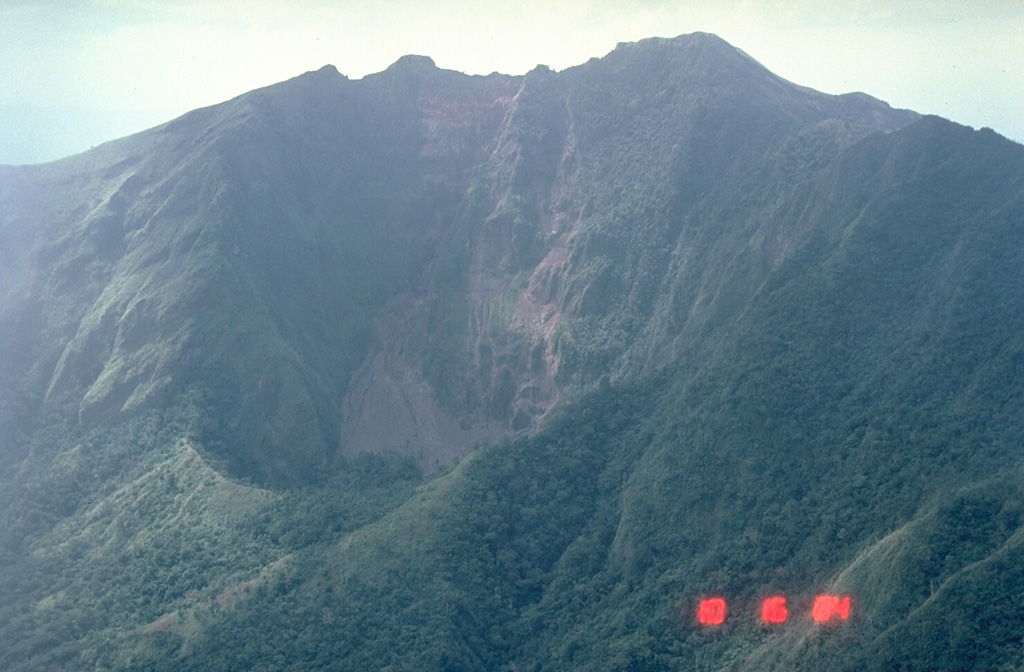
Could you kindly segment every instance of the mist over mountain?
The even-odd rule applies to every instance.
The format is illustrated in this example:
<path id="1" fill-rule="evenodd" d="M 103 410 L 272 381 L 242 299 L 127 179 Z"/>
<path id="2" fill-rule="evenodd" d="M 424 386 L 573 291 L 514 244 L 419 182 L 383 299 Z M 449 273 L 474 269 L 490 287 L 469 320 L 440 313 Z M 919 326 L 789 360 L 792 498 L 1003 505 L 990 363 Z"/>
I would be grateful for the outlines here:
<path id="1" fill-rule="evenodd" d="M 6 669 L 643 669 L 1014 669 L 1024 663 L 1021 460 L 1024 370 L 1024 148 L 995 134 L 893 108 L 864 94 L 826 95 L 783 80 L 713 34 L 629 43 L 573 69 L 480 77 L 441 70 L 426 56 L 406 56 L 381 73 L 352 81 L 329 66 L 54 163 L 0 168 L 0 592 L 0 665 Z M 852 619 L 833 628 L 808 621 L 809 600 L 823 591 L 852 596 Z M 734 612 L 720 630 L 696 625 L 696 603 L 711 594 L 727 596 Z M 758 622 L 761 598 L 787 594 L 793 618 L 773 629 Z"/>

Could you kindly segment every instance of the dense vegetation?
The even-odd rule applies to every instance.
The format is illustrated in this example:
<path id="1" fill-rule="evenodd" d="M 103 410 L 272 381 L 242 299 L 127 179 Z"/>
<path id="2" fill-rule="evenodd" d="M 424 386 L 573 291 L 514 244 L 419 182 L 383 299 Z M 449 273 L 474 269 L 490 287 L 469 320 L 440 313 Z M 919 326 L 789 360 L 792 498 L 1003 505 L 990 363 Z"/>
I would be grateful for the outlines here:
<path id="1" fill-rule="evenodd" d="M 821 670 L 1009 670 L 1024 667 L 1024 284 L 1024 149 L 994 134 L 890 109 L 864 96 L 830 97 L 792 87 L 710 35 L 633 44 L 563 74 L 540 68 L 521 78 L 464 78 L 413 58 L 358 83 L 321 70 L 54 166 L 0 171 L 2 289 L 0 300 L 0 454 L 0 668 L 7 670 Z M 561 398 L 539 430 L 488 442 L 435 474 L 411 453 L 350 454 L 339 448 L 340 406 L 350 377 L 376 352 L 411 381 L 395 399 L 409 406 L 423 387 L 466 429 L 497 421 L 510 435 L 547 411 L 548 394 Z M 823 627 L 806 618 L 814 594 L 850 595 L 850 621 Z M 697 625 L 695 604 L 709 594 L 728 598 L 731 616 L 720 629 Z M 787 595 L 792 620 L 770 629 L 756 617 L 762 597 Z M 45 191 L 61 185 L 68 196 L 46 205 Z M 141 152 L 151 140 L 169 154 Z"/>

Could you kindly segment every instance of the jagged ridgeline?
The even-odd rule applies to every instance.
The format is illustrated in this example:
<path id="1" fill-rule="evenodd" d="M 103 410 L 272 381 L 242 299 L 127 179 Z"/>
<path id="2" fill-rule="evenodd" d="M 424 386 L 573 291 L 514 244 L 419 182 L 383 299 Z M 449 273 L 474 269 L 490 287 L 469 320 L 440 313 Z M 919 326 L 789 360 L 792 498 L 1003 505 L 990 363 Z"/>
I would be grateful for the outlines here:
<path id="1" fill-rule="evenodd" d="M 718 37 L 696 34 L 630 44 L 566 71 L 472 77 L 439 69 L 426 57 L 404 57 L 384 72 L 351 81 L 330 66 L 55 163 L 0 168 L 0 669 L 14 670 L 564 670 L 992 670 L 1024 667 L 1024 148 L 993 133 L 891 107 L 864 94 L 825 95 L 782 80 Z M 805 618 L 815 594 L 849 595 L 850 619 L 828 628 Z M 696 604 L 709 595 L 728 599 L 730 615 L 719 628 L 698 625 Z M 769 595 L 786 595 L 791 617 L 769 628 L 759 620 L 759 604 Z"/>

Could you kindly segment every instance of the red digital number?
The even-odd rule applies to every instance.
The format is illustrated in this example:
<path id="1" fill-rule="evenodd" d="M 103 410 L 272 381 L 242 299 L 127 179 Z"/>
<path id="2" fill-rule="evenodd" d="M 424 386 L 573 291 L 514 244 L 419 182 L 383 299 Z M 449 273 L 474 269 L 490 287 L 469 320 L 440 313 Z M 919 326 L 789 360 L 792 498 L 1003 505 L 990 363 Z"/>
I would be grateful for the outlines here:
<path id="1" fill-rule="evenodd" d="M 811 618 L 816 622 L 822 624 L 848 620 L 850 615 L 851 601 L 850 596 L 819 595 L 815 597 L 811 611 Z M 717 626 L 724 623 L 727 613 L 726 601 L 720 597 L 701 599 L 697 609 L 697 620 L 701 625 Z M 777 595 L 765 598 L 762 603 L 761 612 L 761 621 L 766 624 L 775 625 L 787 622 L 789 617 L 786 597 Z"/>
<path id="2" fill-rule="evenodd" d="M 812 609 L 812 617 L 815 622 L 822 623 L 830 622 L 835 619 L 844 620 L 848 620 L 850 609 L 850 599 L 848 596 L 840 597 L 832 595 L 820 595 L 815 598 Z"/>
<path id="3" fill-rule="evenodd" d="M 781 596 L 773 596 L 765 599 L 762 604 L 761 618 L 763 622 L 770 624 L 780 624 L 785 622 L 788 617 L 788 611 L 786 605 L 786 598 Z"/>
<path id="4" fill-rule="evenodd" d="M 726 613 L 726 603 L 724 599 L 720 598 L 711 598 L 702 600 L 699 604 L 697 612 L 697 618 L 698 622 L 704 625 L 720 625 L 724 622 Z"/>

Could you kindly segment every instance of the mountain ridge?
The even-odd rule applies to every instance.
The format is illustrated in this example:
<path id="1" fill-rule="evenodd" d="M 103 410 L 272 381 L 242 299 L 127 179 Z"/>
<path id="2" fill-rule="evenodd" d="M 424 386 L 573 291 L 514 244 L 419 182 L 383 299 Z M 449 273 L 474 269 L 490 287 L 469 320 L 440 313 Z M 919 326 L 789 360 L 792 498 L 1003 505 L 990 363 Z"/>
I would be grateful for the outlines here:
<path id="1" fill-rule="evenodd" d="M 240 669 L 995 669 L 1024 663 L 1018 572 L 1024 494 L 1019 486 L 1024 295 L 1016 279 L 1024 265 L 1024 150 L 1004 138 L 854 94 L 833 97 L 784 81 L 716 36 L 644 40 L 567 70 L 469 77 L 412 56 L 356 81 L 327 66 L 59 162 L 0 171 L 0 575 L 0 666 L 10 669 Z M 852 595 L 851 621 L 829 631 L 796 620 L 797 608 L 819 591 Z M 697 599 L 722 594 L 737 609 L 720 631 L 694 622 Z M 791 597 L 794 619 L 774 630 L 757 622 L 756 604 L 776 593 Z"/>
<path id="2" fill-rule="evenodd" d="M 422 362 L 430 356 L 422 348 L 438 351 L 430 342 L 414 345 L 413 362 L 404 361 L 400 352 L 382 356 L 409 374 L 414 389 L 434 388 L 430 394 L 414 393 L 427 415 L 438 416 L 438 422 L 450 429 L 427 439 L 434 448 L 420 449 L 424 466 L 447 463 L 454 454 L 440 446 L 454 443 L 463 446 L 456 454 L 469 448 L 474 440 L 504 432 L 534 428 L 560 394 L 554 390 L 566 385 L 554 383 L 562 356 L 557 345 L 558 316 L 567 308 L 554 295 L 538 298 L 552 282 L 558 283 L 557 270 L 571 254 L 565 242 L 575 235 L 580 206 L 558 200 L 572 197 L 573 181 L 577 179 L 575 139 L 569 106 L 570 97 L 587 92 L 586 66 L 568 70 L 569 75 L 538 70 L 519 78 L 505 76 L 471 77 L 439 69 L 427 58 L 403 57 L 385 72 L 350 81 L 329 67 L 297 77 L 274 87 L 266 87 L 218 106 L 195 111 L 153 130 L 123 141 L 122 145 L 160 143 L 171 157 L 181 154 L 177 179 L 174 170 L 163 164 L 159 169 L 175 180 L 166 201 L 153 212 L 157 219 L 171 219 L 178 210 L 197 227 L 194 240 L 209 240 L 210 261 L 218 264 L 217 279 L 206 280 L 225 286 L 242 281 L 241 285 L 225 292 L 240 296 L 254 290 L 265 293 L 271 289 L 258 289 L 261 279 L 242 279 L 249 271 L 218 260 L 229 249 L 228 259 L 247 256 L 240 229 L 232 241 L 218 239 L 230 234 L 213 234 L 222 229 L 216 222 L 226 217 L 232 222 L 257 221 L 269 213 L 281 223 L 295 218 L 295 213 L 306 211 L 315 219 L 333 218 L 332 209 L 340 207 L 351 216 L 352 211 L 368 213 L 375 210 L 390 221 L 409 219 L 412 211 L 381 213 L 394 208 L 396 203 L 370 205 L 373 190 L 392 189 L 406 179 L 405 192 L 428 201 L 415 207 L 423 211 L 441 207 L 434 216 L 450 220 L 458 207 L 472 218 L 482 217 L 502 229 L 500 247 L 511 250 L 517 257 L 502 258 L 505 252 L 484 252 L 484 241 L 469 241 L 476 259 L 466 271 L 457 269 L 462 260 L 438 258 L 430 262 L 434 270 L 443 265 L 449 269 L 434 272 L 471 274 L 476 285 L 491 287 L 480 295 L 474 289 L 469 293 L 476 305 L 462 308 L 479 313 L 474 319 L 483 329 L 500 295 L 510 291 L 499 276 L 488 279 L 486 268 L 497 266 L 499 275 L 510 273 L 509 265 L 533 265 L 536 270 L 527 291 L 514 300 L 517 307 L 488 328 L 497 329 L 498 345 L 506 362 L 523 361 L 523 357 L 532 358 L 539 373 L 517 384 L 507 364 L 484 360 L 474 350 L 494 347 L 493 339 L 485 339 L 469 350 L 451 353 L 456 361 Z M 271 376 L 285 375 L 278 384 L 285 384 L 289 396 L 299 395 L 304 401 L 272 411 L 267 405 L 278 406 L 272 397 L 257 403 L 257 415 L 276 414 L 279 418 L 258 432 L 242 440 L 250 445 L 263 442 L 266 437 L 289 435 L 300 444 L 312 445 L 309 459 L 321 464 L 340 448 L 338 420 L 330 418 L 340 406 L 358 410 L 362 404 L 341 402 L 345 391 L 324 381 L 316 391 L 292 378 L 304 365 L 274 363 Z M 118 360 L 120 366 L 100 372 L 83 372 L 85 379 L 78 383 L 88 387 L 81 403 L 80 416 L 85 423 L 134 407 L 170 384 L 165 364 L 135 363 L 130 358 Z M 691 39 L 667 40 L 638 45 L 633 55 L 621 47 L 607 57 L 614 67 L 627 67 L 633 60 L 650 58 L 649 51 L 672 63 L 709 62 L 732 48 L 719 39 L 705 36 Z M 45 399 L 65 385 L 76 357 L 94 360 L 100 355 L 84 343 L 91 338 L 114 352 L 118 348 L 110 314 L 105 336 L 99 330 L 104 318 L 96 314 L 87 322 L 98 326 L 89 327 L 66 347 L 46 388 Z M 112 236 L 110 244 L 118 245 L 120 218 L 125 216 L 122 203 L 134 202 L 139 210 L 137 190 L 143 188 L 138 174 L 128 175 L 126 169 L 134 159 L 124 158 L 106 171 L 120 171 L 126 181 L 95 216 L 104 223 L 89 224 L 98 236 Z M 520 160 L 533 171 L 540 161 L 548 162 L 545 174 L 527 176 L 513 168 L 510 174 L 493 173 L 491 179 L 508 180 L 505 193 L 493 193 L 481 199 L 472 192 L 472 171 L 487 170 L 488 163 L 496 167 L 513 165 Z M 372 158 L 377 167 L 360 174 L 340 173 L 334 156 L 349 154 L 369 157 L 373 147 L 394 147 L 394 156 Z M 273 185 L 273 174 L 284 164 L 290 172 L 292 182 L 279 204 L 266 201 L 268 194 L 251 192 L 252 185 Z M 200 358 L 204 346 L 178 342 L 165 344 L 164 352 L 173 360 Z M 364 451 L 366 445 L 382 445 L 382 437 L 373 435 L 375 420 L 360 421 L 357 417 L 351 424 L 357 427 L 356 435 L 367 437 L 348 454 Z M 454 370 L 492 366 L 497 363 L 500 368 L 488 379 L 446 381 Z M 351 326 L 342 340 L 348 344 L 373 342 L 373 329 Z M 238 380 L 236 396 L 254 387 L 259 391 L 261 381 L 239 369 L 228 376 Z M 392 243 L 406 249 L 398 254 L 409 254 L 408 242 L 399 242 L 399 237 L 412 235 L 422 241 L 435 235 L 408 229 L 390 233 Z M 445 389 L 452 386 L 478 388 L 472 395 L 484 401 L 481 407 L 467 398 L 457 399 Z M 388 450 L 400 450 L 414 439 L 415 431 L 409 432 L 384 443 Z M 358 365 L 337 361 L 327 366 L 337 368 L 342 386 Z M 445 320 L 450 306 L 428 305 L 429 320 Z M 189 163 L 203 164 L 203 185 L 188 176 Z M 432 172 L 433 177 L 413 177 L 410 171 L 403 176 L 401 166 L 415 166 Z M 745 56 L 732 55 L 731 61 L 759 74 L 767 73 L 760 66 L 750 67 Z M 305 340 L 307 344 L 298 349 L 314 348 L 325 339 L 311 340 L 293 333 L 285 341 Z M 277 321 L 278 332 L 294 321 L 272 311 L 268 318 Z M 214 208 L 205 212 L 187 214 L 191 208 L 181 198 Z M 560 130 L 548 135 L 530 136 L 553 122 Z M 462 336 L 452 332 L 440 350 L 449 350 Z M 299 429 L 317 416 L 320 433 Z M 340 297 L 321 297 L 323 307 L 346 302 Z M 340 194 L 339 188 L 350 192 L 339 201 L 323 200 L 328 193 Z M 558 192 L 543 193 L 551 179 L 559 180 Z M 248 212 L 249 203 L 264 201 L 261 213 Z M 572 383 L 585 387 L 594 381 L 586 374 Z M 699 80 L 706 65 L 697 65 L 679 72 L 695 71 Z M 469 411 L 469 434 L 451 428 L 464 424 Z M 406 315 L 399 320 L 407 325 L 424 319 Z M 295 138 L 275 140 L 286 127 Z M 389 140 L 384 146 L 371 139 L 384 133 Z M 91 155 L 98 157 L 117 148 L 114 144 Z M 350 228 L 346 239 L 352 243 L 354 235 L 367 235 Z M 572 300 L 585 308 L 588 301 L 585 295 Z M 438 93 L 426 94 L 428 85 L 442 87 Z M 352 278 L 332 285 L 360 285 Z M 382 394 L 389 399 L 392 393 L 382 389 L 366 394 Z M 443 460 L 430 454 L 438 449 L 446 453 Z M 85 164 L 85 158 L 55 165 Z M 239 419 L 233 423 L 238 429 L 251 421 Z M 284 286 L 288 282 L 279 276 L 270 281 Z M 528 324 L 533 320 L 542 323 L 538 332 Z M 552 238 L 552 231 L 565 226 L 569 227 Z M 373 278 L 369 270 L 351 272 Z M 350 191 L 361 183 L 362 196 Z M 337 345 L 335 350 L 352 351 L 348 346 Z M 370 93 L 360 97 L 354 92 L 368 89 Z M 264 261 L 266 272 L 273 272 L 269 261 Z M 331 359 L 312 365 L 321 369 Z M 323 234 L 310 230 L 311 240 Z M 263 176 L 251 174 L 259 166 Z M 309 138 L 321 138 L 314 147 Z M 306 286 L 316 286 L 316 281 L 309 279 Z M 286 420 L 283 416 L 293 416 L 302 420 Z M 124 306 L 117 309 L 127 319 Z M 373 355 L 363 366 L 372 366 Z M 309 380 L 308 370 L 299 377 Z M 526 132 L 525 127 L 533 124 L 534 130 Z M 466 230 L 462 235 L 479 236 Z M 226 295 L 216 301 L 227 303 Z M 383 279 L 368 281 L 380 285 Z M 513 301 L 511 295 L 499 301 Z M 194 245 L 191 239 L 180 244 Z M 523 338 L 524 331 L 535 335 Z M 251 185 L 239 191 L 239 185 Z M 522 364 L 513 365 L 522 372 Z M 224 187 L 213 186 L 223 181 Z"/>

